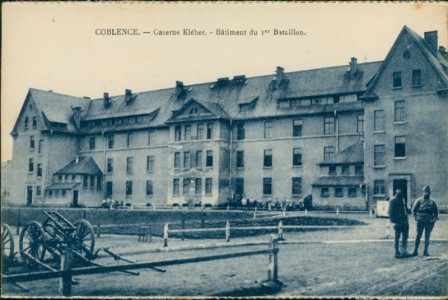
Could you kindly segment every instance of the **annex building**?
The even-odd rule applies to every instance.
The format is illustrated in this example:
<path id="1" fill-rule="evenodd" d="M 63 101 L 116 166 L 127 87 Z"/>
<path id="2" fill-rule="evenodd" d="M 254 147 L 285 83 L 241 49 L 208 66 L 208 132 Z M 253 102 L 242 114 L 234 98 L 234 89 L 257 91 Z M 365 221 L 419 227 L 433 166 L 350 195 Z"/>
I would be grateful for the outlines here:
<path id="1" fill-rule="evenodd" d="M 280 66 L 270 75 L 248 78 L 243 75 L 188 86 L 178 80 L 172 88 L 136 93 L 126 88 L 124 95 L 112 96 L 107 93 L 100 99 L 81 98 L 35 89 L 29 90 L 12 133 L 14 141 L 10 198 L 13 203 L 23 205 L 99 206 L 104 199 L 114 199 L 131 205 L 218 204 L 239 200 L 244 196 L 261 202 L 287 198 L 298 201 L 311 194 L 314 206 L 348 206 L 365 207 L 393 195 L 393 190 L 400 187 L 411 202 L 421 195 L 422 187 L 428 184 L 432 186 L 433 196 L 446 206 L 448 190 L 448 144 L 448 62 L 445 47 L 438 47 L 437 31 L 426 32 L 423 38 L 405 26 L 383 61 L 363 63 L 352 57 L 348 65 L 286 73 Z"/>

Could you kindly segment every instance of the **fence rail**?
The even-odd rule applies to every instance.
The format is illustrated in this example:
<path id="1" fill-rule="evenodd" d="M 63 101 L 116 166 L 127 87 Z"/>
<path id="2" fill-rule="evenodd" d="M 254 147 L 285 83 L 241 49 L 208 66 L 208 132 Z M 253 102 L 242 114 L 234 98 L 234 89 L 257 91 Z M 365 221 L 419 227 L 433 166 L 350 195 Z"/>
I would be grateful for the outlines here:
<path id="1" fill-rule="evenodd" d="M 269 254 L 268 276 L 266 281 L 279 283 L 278 276 L 278 239 L 271 235 L 271 237 L 268 249 L 239 252 L 196 257 L 137 263 L 132 263 L 124 265 L 102 266 L 104 265 L 78 268 L 71 268 L 71 258 L 73 254 L 71 250 L 66 250 L 61 257 L 61 270 L 46 271 L 12 275 L 4 275 L 2 278 L 2 283 L 16 284 L 20 282 L 60 278 L 59 292 L 64 296 L 71 296 L 72 286 L 72 280 L 73 276 L 90 275 L 95 274 L 115 272 L 120 272 L 132 270 L 149 268 L 154 269 L 158 267 L 178 265 L 183 264 L 204 262 L 216 260 L 235 258 L 250 256 Z"/>

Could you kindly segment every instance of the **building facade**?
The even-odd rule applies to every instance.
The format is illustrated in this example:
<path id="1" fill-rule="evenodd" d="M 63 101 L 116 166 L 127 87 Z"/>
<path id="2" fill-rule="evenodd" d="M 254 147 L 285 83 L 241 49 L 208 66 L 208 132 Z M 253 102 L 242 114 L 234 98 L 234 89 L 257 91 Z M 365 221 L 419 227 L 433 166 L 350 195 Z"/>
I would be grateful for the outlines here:
<path id="1" fill-rule="evenodd" d="M 429 32 L 422 38 L 405 26 L 383 62 L 358 63 L 353 57 L 348 65 L 287 73 L 280 67 L 271 75 L 247 78 L 243 75 L 221 78 L 213 82 L 187 86 L 178 80 L 173 88 L 139 93 L 126 89 L 124 95 L 114 96 L 104 93 L 103 99 L 78 98 L 47 91 L 30 89 L 12 133 L 14 144 L 12 166 L 14 182 L 11 187 L 11 199 L 17 204 L 40 205 L 74 205 L 99 206 L 104 199 L 113 199 L 131 205 L 216 205 L 239 200 L 244 196 L 261 202 L 287 198 L 298 201 L 313 194 L 313 205 L 352 206 L 366 207 L 391 195 L 395 187 L 405 188 L 407 199 L 414 200 L 426 184 L 433 185 L 434 195 L 442 200 L 448 191 L 446 170 L 447 128 L 447 62 L 445 49 L 437 46 L 437 32 Z"/>

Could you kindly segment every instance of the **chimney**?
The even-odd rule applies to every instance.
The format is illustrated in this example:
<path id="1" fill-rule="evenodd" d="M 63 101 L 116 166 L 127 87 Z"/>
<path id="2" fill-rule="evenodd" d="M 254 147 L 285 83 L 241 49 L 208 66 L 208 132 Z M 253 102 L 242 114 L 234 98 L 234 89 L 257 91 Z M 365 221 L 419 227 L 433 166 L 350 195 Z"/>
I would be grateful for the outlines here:
<path id="1" fill-rule="evenodd" d="M 82 112 L 81 107 L 72 107 L 73 115 L 73 119 L 75 124 L 78 129 L 80 129 L 81 118 L 81 114 Z"/>
<path id="2" fill-rule="evenodd" d="M 109 93 L 105 92 L 103 98 L 103 104 L 105 108 L 108 108 L 111 104 L 110 98 L 109 97 Z"/>
<path id="3" fill-rule="evenodd" d="M 352 56 L 350 63 L 349 62 L 350 68 L 349 67 L 350 78 L 354 78 L 356 73 L 358 69 L 357 60 L 357 58 L 353 57 Z"/>
<path id="4" fill-rule="evenodd" d="M 182 81 L 176 81 L 176 95 L 180 95 L 184 90 L 184 85 Z"/>
<path id="5" fill-rule="evenodd" d="M 446 54 L 446 48 L 442 46 L 439 46 L 439 51 L 442 55 Z"/>
<path id="6" fill-rule="evenodd" d="M 432 31 L 428 32 L 425 32 L 424 35 L 424 39 L 428 46 L 431 51 L 435 55 L 437 55 L 438 42 L 437 31 Z"/>
<path id="7" fill-rule="evenodd" d="M 127 105 L 131 102 L 132 98 L 132 91 L 129 89 L 125 89 L 125 104 Z"/>
<path id="8" fill-rule="evenodd" d="M 281 80 L 284 74 L 284 68 L 279 66 L 277 66 L 276 73 L 277 79 Z"/>

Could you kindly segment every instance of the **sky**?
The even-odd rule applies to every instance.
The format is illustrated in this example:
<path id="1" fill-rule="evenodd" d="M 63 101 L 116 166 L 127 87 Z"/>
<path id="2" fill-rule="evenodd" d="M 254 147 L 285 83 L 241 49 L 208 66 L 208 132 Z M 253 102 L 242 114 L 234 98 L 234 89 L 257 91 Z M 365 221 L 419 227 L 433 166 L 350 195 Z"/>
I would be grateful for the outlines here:
<path id="1" fill-rule="evenodd" d="M 438 30 L 439 45 L 447 46 L 448 4 L 436 3 L 252 3 L 60 3 L 2 3 L 1 131 L 1 161 L 12 159 L 12 138 L 10 134 L 24 101 L 29 88 L 48 90 L 73 96 L 99 98 L 107 91 L 111 96 L 124 94 L 125 88 L 137 92 L 174 87 L 176 81 L 182 81 L 185 85 L 214 81 L 218 78 L 239 75 L 253 76 L 273 74 L 277 66 L 282 66 L 287 72 L 332 66 L 347 65 L 351 57 L 356 57 L 359 62 L 382 61 L 405 24 L 421 36 L 427 31 Z M 97 29 L 118 29 L 135 29 L 140 35 L 96 35 Z M 182 31 L 185 29 L 204 31 L 207 35 L 156 35 L 155 31 Z M 225 36 L 216 34 L 216 29 L 246 30 L 246 36 Z M 306 35 L 274 35 L 274 29 L 303 31 Z M 249 35 L 251 28 L 259 34 Z"/>

